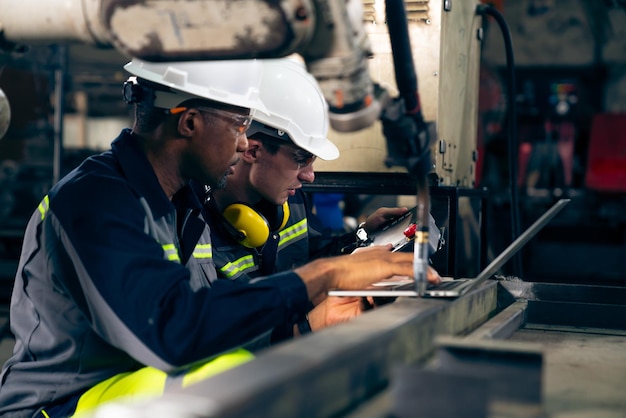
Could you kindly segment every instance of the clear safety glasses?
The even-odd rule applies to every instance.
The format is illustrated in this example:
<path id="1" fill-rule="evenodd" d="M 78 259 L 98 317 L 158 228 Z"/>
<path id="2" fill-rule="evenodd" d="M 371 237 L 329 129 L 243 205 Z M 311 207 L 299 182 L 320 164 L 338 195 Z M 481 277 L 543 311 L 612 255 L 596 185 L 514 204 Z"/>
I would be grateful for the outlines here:
<path id="1" fill-rule="evenodd" d="M 231 128 L 236 136 L 241 136 L 247 131 L 250 126 L 253 119 L 253 114 L 243 115 L 224 110 L 206 107 L 193 107 L 199 111 L 213 115 L 226 121 L 231 124 Z M 181 113 L 188 109 L 185 107 L 178 107 L 169 110 L 171 114 L 176 114 Z"/>
<path id="2" fill-rule="evenodd" d="M 296 165 L 296 170 L 300 170 L 305 169 L 311 166 L 317 157 L 313 154 L 301 148 L 286 142 L 267 135 L 262 142 L 269 142 L 279 147 L 279 149 L 283 149 L 288 150 L 291 158 Z"/>
<path id="3" fill-rule="evenodd" d="M 297 170 L 301 170 L 310 167 L 316 159 L 315 155 L 303 149 L 299 148 L 286 144 L 280 144 L 281 146 L 290 150 L 291 157 L 293 161 L 297 166 Z"/>

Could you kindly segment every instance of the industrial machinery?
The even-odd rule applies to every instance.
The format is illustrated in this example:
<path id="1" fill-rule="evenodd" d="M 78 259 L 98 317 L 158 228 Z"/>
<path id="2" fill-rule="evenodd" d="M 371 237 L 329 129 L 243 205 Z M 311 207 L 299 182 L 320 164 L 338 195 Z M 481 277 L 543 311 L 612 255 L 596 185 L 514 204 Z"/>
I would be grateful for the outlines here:
<path id="1" fill-rule="evenodd" d="M 17 54 L 35 45 L 70 44 L 82 43 L 104 48 L 114 47 L 124 55 L 157 60 L 212 59 L 272 57 L 298 53 L 303 57 L 309 70 L 318 80 L 330 105 L 333 134 L 340 147 L 359 147 L 358 142 L 370 144 L 371 151 L 363 147 L 359 162 L 342 159 L 342 166 L 352 170 L 370 172 L 389 171 L 384 159 L 379 158 L 380 151 L 386 152 L 379 120 L 382 107 L 394 93 L 401 97 L 415 95 L 416 80 L 410 80 L 410 53 L 414 57 L 416 78 L 420 80 L 419 99 L 423 118 L 436 125 L 440 140 L 436 145 L 433 168 L 439 185 L 473 187 L 475 154 L 475 129 L 480 31 L 480 17 L 474 12 L 479 0 L 460 2 L 433 0 L 417 0 L 397 3 L 400 7 L 386 13 L 384 1 L 260 0 L 232 1 L 222 0 L 153 0 L 149 1 L 85 0 L 78 2 L 51 0 L 43 10 L 36 0 L 20 1 L 0 0 L 3 16 L 0 22 L 0 46 L 5 54 Z M 386 25 L 385 17 L 392 19 L 405 10 L 407 24 Z M 408 28 L 410 44 L 398 46 L 404 34 L 396 33 L 395 28 Z M 321 165 L 317 170 L 332 171 L 337 167 Z M 391 155 L 388 164 L 395 165 L 398 155 Z M 355 137 L 340 135 L 354 132 Z M 388 8 L 397 2 L 387 1 Z"/>
<path id="2" fill-rule="evenodd" d="M 321 190 L 343 184 L 341 191 L 416 196 L 427 244 L 430 197 L 446 200 L 446 225 L 452 226 L 462 212 L 479 218 L 482 232 L 486 215 L 485 195 L 474 189 L 476 150 L 475 144 L 481 16 L 476 12 L 479 0 L 362 0 L 84 0 L 78 1 L 49 0 L 43 9 L 40 0 L 0 0 L 0 46 L 6 54 L 17 54 L 32 45 L 79 43 L 117 50 L 126 55 L 155 61 L 278 57 L 298 52 L 320 84 L 331 109 L 332 138 L 343 153 L 340 168 L 332 163 L 316 165 L 320 175 L 314 187 Z M 583 308 L 591 318 L 583 325 L 617 343 L 625 331 L 623 297 L 599 287 L 530 285 L 515 278 L 506 280 L 489 283 L 456 300 L 402 299 L 347 323 L 265 351 L 254 361 L 141 408 L 114 408 L 118 415 L 140 417 L 158 414 L 181 418 L 223 416 L 252 417 L 261 415 L 277 417 L 359 415 L 410 417 L 416 408 L 427 408 L 424 416 L 460 416 L 455 404 L 482 416 L 542 416 L 543 391 L 545 358 L 541 347 L 515 344 L 529 335 L 553 327 L 573 327 L 572 312 Z M 442 395 L 449 387 L 473 392 L 471 399 Z M 451 250 L 444 273 L 458 275 Z M 484 237 L 480 234 L 480 255 L 474 258 L 484 265 Z M 416 244 L 416 261 L 427 261 Z M 546 385 L 559 396 L 567 395 L 567 387 L 561 391 Z M 438 396 L 445 401 L 443 406 L 433 401 Z M 436 391 L 428 391 L 425 378 Z M 97 416 L 110 416 L 110 409 Z M 624 360 L 617 352 L 612 358 Z M 453 337 L 439 341 L 438 336 Z"/>
<path id="3" fill-rule="evenodd" d="M 478 0 L 458 2 L 435 0 L 387 1 L 254 0 L 232 2 L 219 0 L 145 1 L 88 0 L 70 3 L 54 0 L 42 11 L 35 0 L 20 2 L 0 0 L 3 18 L 0 24 L 0 46 L 8 53 L 14 54 L 35 45 L 84 43 L 102 48 L 113 47 L 125 55 L 155 60 L 212 59 L 271 57 L 297 53 L 303 57 L 310 72 L 317 78 L 330 106 L 331 138 L 343 153 L 340 166 L 331 162 L 318 162 L 316 169 L 320 174 L 315 187 L 323 187 L 350 172 L 381 173 L 400 173 L 400 181 L 416 185 L 417 189 L 406 191 L 410 199 L 419 196 L 419 224 L 427 227 L 430 202 L 428 192 L 430 184 L 473 192 L 475 173 L 478 76 L 481 17 L 476 12 Z M 472 219 L 480 215 L 482 202 L 470 210 L 467 195 L 459 199 L 443 196 L 440 203 L 446 207 L 438 223 L 456 223 L 449 215 L 473 213 Z M 57 74 L 59 91 L 56 98 L 55 153 L 60 155 L 63 118 L 57 115 L 62 111 L 63 75 Z M 54 181 L 60 177 L 59 158 L 55 156 Z M 452 264 L 455 257 L 446 257 L 445 265 Z M 418 235 L 425 236 L 429 233 L 425 230 Z M 423 251 L 419 259 L 427 259 Z"/>
<path id="4" fill-rule="evenodd" d="M 2 44 L 7 51 L 18 51 L 30 44 L 64 42 L 87 42 L 101 46 L 113 46 L 129 56 L 161 61 L 269 57 L 298 53 L 303 57 L 308 69 L 318 80 L 330 107 L 331 125 L 338 133 L 360 131 L 379 121 L 378 138 L 384 135 L 387 158 L 364 159 L 373 162 L 364 168 L 372 173 L 379 166 L 404 168 L 417 188 L 418 230 L 415 248 L 415 275 L 423 287 L 428 256 L 429 194 L 429 175 L 437 165 L 432 161 L 431 148 L 437 144 L 445 168 L 437 183 L 468 187 L 473 185 L 472 162 L 460 180 L 449 176 L 454 170 L 449 158 L 458 149 L 453 138 L 435 139 L 436 120 L 426 123 L 419 94 L 406 7 L 401 0 L 389 0 L 384 3 L 388 41 L 390 45 L 393 74 L 398 91 L 394 99 L 382 84 L 371 79 L 368 60 L 373 54 L 364 22 L 363 3 L 356 1 L 339 1 L 285 0 L 280 2 L 258 1 L 131 1 L 99 0 L 70 4 L 60 1 L 44 10 L 37 10 L 34 2 L 13 2 L 2 0 L 0 7 L 8 12 L 1 24 Z M 474 75 L 474 80 L 462 79 L 461 91 L 477 91 L 477 60 L 465 51 L 478 49 L 475 2 L 462 2 L 453 11 L 469 18 L 462 23 L 469 30 L 449 43 L 462 42 L 462 47 L 445 49 L 457 53 L 457 73 Z M 451 2 L 423 1 L 414 3 L 422 14 L 417 21 L 426 25 L 442 25 L 442 13 L 453 12 Z M 476 108 L 457 101 L 457 107 L 474 121 Z M 456 144 L 472 144 L 474 134 Z M 374 12 L 380 15 L 382 3 L 373 3 Z M 441 42 L 431 42 L 434 50 L 441 49 Z M 466 160 L 475 158 L 474 146 L 470 145 L 471 155 Z M 450 136 L 460 136 L 461 130 L 457 128 Z M 439 70 L 434 70 L 431 76 L 439 78 Z M 446 88 L 455 84 L 444 79 Z M 477 95 L 463 94 L 461 99 Z M 21 20 L 28 15 L 28 25 Z M 380 24 L 380 17 L 370 23 Z"/>

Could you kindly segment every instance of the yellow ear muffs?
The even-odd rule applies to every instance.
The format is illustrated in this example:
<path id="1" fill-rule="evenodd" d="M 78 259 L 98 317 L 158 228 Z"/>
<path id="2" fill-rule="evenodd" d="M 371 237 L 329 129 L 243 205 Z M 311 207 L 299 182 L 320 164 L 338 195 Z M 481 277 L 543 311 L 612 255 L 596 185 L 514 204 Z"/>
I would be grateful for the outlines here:
<path id="1" fill-rule="evenodd" d="M 261 246 L 268 240 L 270 231 L 268 221 L 258 212 L 249 206 L 241 203 L 235 203 L 228 206 L 223 213 L 224 218 L 236 229 L 242 234 L 243 238 L 240 243 L 246 247 L 251 248 L 256 248 Z"/>
<path id="2" fill-rule="evenodd" d="M 244 203 L 235 203 L 230 205 L 224 210 L 223 215 L 230 225 L 236 229 L 236 238 L 239 243 L 249 248 L 256 248 L 262 246 L 267 240 L 274 225 L 271 226 L 267 219 L 260 212 Z M 288 202 L 285 202 L 282 206 L 276 207 L 277 213 L 276 218 L 281 221 L 275 231 L 280 231 L 285 227 L 289 219 L 290 213 Z"/>

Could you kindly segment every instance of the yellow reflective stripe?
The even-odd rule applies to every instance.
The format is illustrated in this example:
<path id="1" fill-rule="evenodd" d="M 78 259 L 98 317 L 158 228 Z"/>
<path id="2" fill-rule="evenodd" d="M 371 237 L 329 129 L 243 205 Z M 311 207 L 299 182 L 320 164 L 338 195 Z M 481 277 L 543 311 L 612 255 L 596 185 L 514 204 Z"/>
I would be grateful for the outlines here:
<path id="1" fill-rule="evenodd" d="M 38 209 L 41 215 L 41 220 L 43 221 L 47 212 L 49 209 L 49 198 L 47 194 L 43 199 L 38 206 Z"/>
<path id="2" fill-rule="evenodd" d="M 145 367 L 136 371 L 118 374 L 94 386 L 86 392 L 79 398 L 75 412 L 74 417 L 78 417 L 83 414 L 89 417 L 89 411 L 108 402 L 117 401 L 132 402 L 156 397 L 162 395 L 164 390 L 167 377 L 166 373 L 155 368 L 149 367 Z"/>
<path id="3" fill-rule="evenodd" d="M 227 278 L 231 278 L 235 275 L 247 269 L 255 266 L 253 256 L 251 255 L 246 255 L 223 266 L 220 270 Z"/>
<path id="4" fill-rule="evenodd" d="M 193 367 L 184 375 L 182 383 L 182 388 L 185 388 L 224 371 L 254 359 L 254 355 L 248 351 L 243 349 L 239 349 L 232 352 L 223 354 L 212 360 L 203 364 Z"/>
<path id="5" fill-rule="evenodd" d="M 176 246 L 173 244 L 163 244 L 162 248 L 166 255 L 166 258 L 171 261 L 175 261 L 179 263 L 180 263 L 180 259 Z"/>
<path id="6" fill-rule="evenodd" d="M 197 244 L 195 248 L 194 247 L 193 257 L 196 258 L 212 258 L 212 248 L 211 244 Z"/>
<path id="7" fill-rule="evenodd" d="M 45 410 L 41 410 L 41 414 L 46 418 L 50 418 L 46 411 Z"/>
<path id="8" fill-rule="evenodd" d="M 308 231 L 307 220 L 306 218 L 299 222 L 285 229 L 279 233 L 280 239 L 278 245 L 279 247 L 287 243 L 295 238 L 300 236 L 304 234 Z"/>
<path id="9" fill-rule="evenodd" d="M 86 418 L 93 417 L 98 408 L 110 402 L 115 402 L 119 404 L 134 405 L 144 403 L 148 400 L 162 396 L 166 388 L 186 387 L 250 361 L 254 359 L 254 355 L 249 351 L 242 349 L 236 349 L 199 364 L 192 366 L 183 373 L 168 375 L 164 372 L 152 367 L 145 367 L 136 371 L 118 374 L 94 386 L 79 397 L 75 412 L 72 418 Z M 49 418 L 43 410 L 44 417 Z"/>

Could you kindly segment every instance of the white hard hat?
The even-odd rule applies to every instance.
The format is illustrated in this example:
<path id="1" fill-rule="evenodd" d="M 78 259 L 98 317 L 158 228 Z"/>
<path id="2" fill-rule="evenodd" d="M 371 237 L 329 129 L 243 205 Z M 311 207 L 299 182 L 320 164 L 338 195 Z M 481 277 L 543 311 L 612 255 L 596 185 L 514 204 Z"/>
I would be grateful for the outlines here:
<path id="1" fill-rule="evenodd" d="M 324 160 L 333 160 L 339 156 L 339 149 L 327 138 L 329 127 L 328 105 L 315 78 L 307 72 L 304 64 L 292 58 L 261 59 L 263 70 L 260 98 L 268 110 L 264 113 L 257 112 L 253 118 L 267 127 L 275 128 L 276 132 L 273 136 L 285 140 L 284 133 L 299 147 L 308 151 Z M 261 126 L 253 123 L 247 134 L 250 138 L 255 132 L 255 126 Z"/>
<path id="2" fill-rule="evenodd" d="M 134 58 L 131 62 L 127 63 L 124 67 L 130 73 L 138 77 L 171 89 L 170 91 L 155 90 L 155 97 L 154 106 L 164 108 L 174 108 L 186 100 L 197 98 L 201 98 L 250 109 L 256 111 L 265 112 L 265 107 L 260 98 L 260 86 L 262 75 L 261 63 L 256 59 L 244 60 L 224 60 L 173 62 L 149 62 Z"/>

